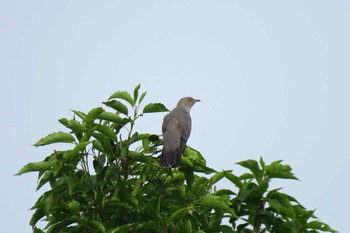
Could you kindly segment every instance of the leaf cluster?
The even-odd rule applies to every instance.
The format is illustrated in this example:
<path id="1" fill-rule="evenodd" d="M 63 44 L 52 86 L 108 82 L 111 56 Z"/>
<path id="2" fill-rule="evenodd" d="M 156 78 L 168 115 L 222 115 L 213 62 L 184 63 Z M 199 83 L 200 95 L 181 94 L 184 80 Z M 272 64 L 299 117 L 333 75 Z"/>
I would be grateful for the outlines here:
<path id="1" fill-rule="evenodd" d="M 200 152 L 188 146 L 185 150 L 180 167 L 176 169 L 163 168 L 159 166 L 158 153 L 163 142 L 160 135 L 134 132 L 135 121 L 145 114 L 168 111 L 164 105 L 159 103 L 151 103 L 144 106 L 140 113 L 141 105 L 146 93 L 139 94 L 140 85 L 137 85 L 132 94 L 125 91 L 114 92 L 104 104 L 107 110 L 98 106 L 87 113 L 75 110 L 73 119 L 62 118 L 58 121 L 67 128 L 69 132 L 55 132 L 39 140 L 34 146 L 43 146 L 56 143 L 69 143 L 72 149 L 61 151 L 55 150 L 42 161 L 28 163 L 16 175 L 31 172 L 38 172 L 38 183 L 37 190 L 47 185 L 48 190 L 41 195 L 32 208 L 33 214 L 30 223 L 35 233 L 80 232 L 112 233 L 125 232 L 275 232 L 336 232 L 314 216 L 314 211 L 307 210 L 294 198 L 284 193 L 279 189 L 269 190 L 269 185 L 272 179 L 296 179 L 289 166 L 277 161 L 267 165 L 262 161 L 248 160 L 237 163 L 250 171 L 237 177 L 232 171 L 222 171 L 218 172 L 206 166 L 206 162 Z M 217 190 L 215 184 L 224 178 L 237 186 L 238 193 L 228 189 Z M 45 221 L 46 225 L 42 230 L 38 225 L 39 221 Z"/>

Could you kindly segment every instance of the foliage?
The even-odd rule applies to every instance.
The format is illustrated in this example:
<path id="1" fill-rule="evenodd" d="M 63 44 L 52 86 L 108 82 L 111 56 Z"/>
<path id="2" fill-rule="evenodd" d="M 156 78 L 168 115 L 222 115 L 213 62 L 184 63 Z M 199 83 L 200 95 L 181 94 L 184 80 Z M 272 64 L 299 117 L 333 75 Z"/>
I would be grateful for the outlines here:
<path id="1" fill-rule="evenodd" d="M 159 103 L 147 104 L 139 114 L 140 106 L 147 92 L 143 92 L 139 97 L 139 84 L 132 95 L 124 91 L 119 91 L 110 96 L 107 102 L 103 103 L 109 110 L 99 107 L 85 113 L 75 110 L 73 119 L 62 118 L 58 121 L 67 128 L 69 132 L 55 132 L 41 139 L 33 146 L 41 146 L 57 143 L 70 143 L 71 149 L 63 151 L 55 150 L 42 161 L 29 163 L 20 170 L 17 175 L 29 172 L 38 172 L 38 190 L 45 185 L 50 187 L 39 198 L 33 207 L 34 213 L 30 221 L 35 233 L 44 232 L 52 233 L 63 232 L 70 233 L 77 232 L 115 233 L 122 232 L 221 232 L 227 233 L 236 232 L 322 232 L 336 232 L 327 225 L 319 221 L 310 210 L 305 209 L 296 199 L 284 193 L 279 189 L 269 190 L 269 185 L 272 179 L 296 179 L 288 165 L 283 165 L 280 160 L 267 165 L 262 161 L 248 160 L 237 163 L 250 171 L 238 177 L 230 171 L 216 171 L 208 167 L 202 155 L 192 147 L 187 147 L 182 158 L 182 165 L 177 169 L 165 169 L 160 167 L 157 157 L 162 141 L 159 135 L 133 132 L 136 120 L 144 114 L 168 111 L 164 105 Z M 222 179 L 227 179 L 237 187 L 238 193 L 228 189 L 217 190 L 215 184 Z M 44 221 L 47 225 L 41 230 L 37 224 L 39 220 Z"/>

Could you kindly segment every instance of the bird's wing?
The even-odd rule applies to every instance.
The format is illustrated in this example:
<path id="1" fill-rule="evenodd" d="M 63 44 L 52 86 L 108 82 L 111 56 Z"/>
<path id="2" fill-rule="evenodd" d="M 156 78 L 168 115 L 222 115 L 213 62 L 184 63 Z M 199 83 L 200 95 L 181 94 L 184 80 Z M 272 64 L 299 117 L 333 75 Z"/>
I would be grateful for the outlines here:
<path id="1" fill-rule="evenodd" d="M 177 114 L 174 114 L 174 112 L 170 112 L 169 114 L 164 117 L 164 119 L 162 127 L 164 144 L 164 148 L 168 151 L 174 151 L 178 148 L 180 144 L 181 134 L 181 129 L 179 129 L 179 122 Z"/>
<path id="2" fill-rule="evenodd" d="M 180 149 L 181 131 L 178 128 L 179 121 L 178 120 L 177 115 L 172 112 L 169 113 L 169 114 L 164 117 L 162 128 L 163 133 L 163 137 L 164 143 L 162 153 L 160 157 L 160 162 L 161 166 L 166 167 L 175 167 L 179 166 L 180 162 L 180 158 L 181 154 Z"/>
<path id="3" fill-rule="evenodd" d="M 171 116 L 169 112 L 164 118 L 163 120 L 162 129 L 162 133 L 164 134 L 168 127 L 169 123 L 171 119 Z"/>
<path id="4" fill-rule="evenodd" d="M 184 153 L 183 152 L 186 146 L 186 144 L 191 132 L 191 119 L 189 114 L 183 114 L 179 121 L 180 121 L 181 129 L 180 149 L 180 153 Z"/>

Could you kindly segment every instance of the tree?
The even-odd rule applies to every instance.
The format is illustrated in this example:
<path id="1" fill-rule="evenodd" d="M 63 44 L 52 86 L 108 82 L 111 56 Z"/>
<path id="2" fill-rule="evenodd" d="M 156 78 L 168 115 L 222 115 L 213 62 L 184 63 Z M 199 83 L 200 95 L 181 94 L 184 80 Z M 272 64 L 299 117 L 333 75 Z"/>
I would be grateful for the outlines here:
<path id="1" fill-rule="evenodd" d="M 73 110 L 74 115 L 73 119 L 62 118 L 58 121 L 67 128 L 70 132 L 56 132 L 48 135 L 33 145 L 37 147 L 55 143 L 68 143 L 73 146 L 68 150 L 55 150 L 42 161 L 28 163 L 16 175 L 31 172 L 38 172 L 38 183 L 37 190 L 46 185 L 49 189 L 42 194 L 32 208 L 34 212 L 30 221 L 34 233 L 45 232 L 51 233 L 62 232 L 99 232 L 115 233 L 122 232 L 224 232 L 277 232 L 336 232 L 331 227 L 315 218 L 313 210 L 307 210 L 294 198 L 278 189 L 269 190 L 269 185 L 272 179 L 297 179 L 291 171 L 291 167 L 283 164 L 281 160 L 268 164 L 263 161 L 248 160 L 237 163 L 249 171 L 237 176 L 231 171 L 216 171 L 208 166 L 200 152 L 188 146 L 183 154 L 181 165 L 178 169 L 165 169 L 159 166 L 157 155 L 163 142 L 159 135 L 134 132 L 135 122 L 144 114 L 168 111 L 162 103 L 148 103 L 140 113 L 140 106 L 147 92 L 139 94 L 140 84 L 134 88 L 133 95 L 123 90 L 113 93 L 104 104 L 109 111 L 99 107 L 93 109 L 86 114 L 80 111 Z M 223 179 L 227 179 L 237 187 L 237 192 L 227 189 L 217 189 L 214 184 Z M 41 230 L 37 224 L 40 219 L 48 224 Z"/>

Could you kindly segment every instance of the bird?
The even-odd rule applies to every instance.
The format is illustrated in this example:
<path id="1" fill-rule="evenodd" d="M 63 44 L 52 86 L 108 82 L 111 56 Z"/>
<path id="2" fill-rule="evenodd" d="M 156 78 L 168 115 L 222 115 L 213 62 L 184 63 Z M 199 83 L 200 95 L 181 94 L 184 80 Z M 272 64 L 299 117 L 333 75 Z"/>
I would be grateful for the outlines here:
<path id="1" fill-rule="evenodd" d="M 181 160 L 181 156 L 186 146 L 186 144 L 191 132 L 191 122 L 190 111 L 192 107 L 195 103 L 200 101 L 199 99 L 195 99 L 191 97 L 185 97 L 180 99 L 176 107 L 169 113 L 164 117 L 162 126 L 163 140 L 164 141 L 163 146 L 162 152 L 160 156 L 160 166 L 170 168 L 175 168 L 179 166 Z"/>

